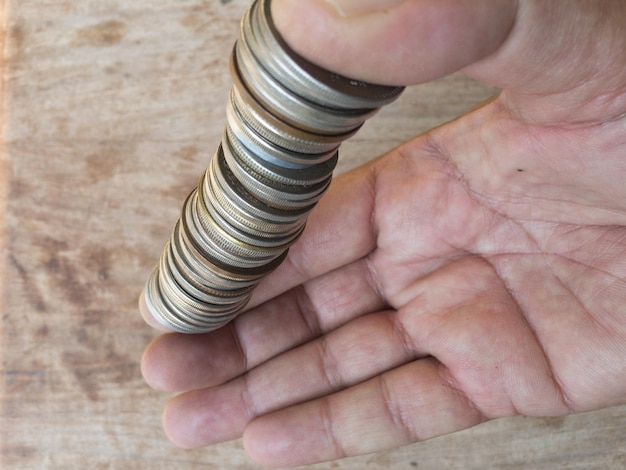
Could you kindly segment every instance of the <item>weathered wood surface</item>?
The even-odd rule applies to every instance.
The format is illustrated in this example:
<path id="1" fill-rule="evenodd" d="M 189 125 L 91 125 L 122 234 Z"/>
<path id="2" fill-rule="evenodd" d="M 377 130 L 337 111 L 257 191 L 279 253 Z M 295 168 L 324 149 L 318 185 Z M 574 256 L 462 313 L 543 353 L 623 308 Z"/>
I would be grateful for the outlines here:
<path id="1" fill-rule="evenodd" d="M 238 441 L 191 452 L 175 449 L 165 440 L 160 427 L 160 410 L 167 397 L 144 386 L 138 365 L 142 349 L 154 334 L 139 318 L 135 299 L 171 230 L 183 200 L 206 165 L 221 135 L 228 87 L 227 59 L 247 0 L 133 0 L 4 0 L 3 22 L 1 186 L 0 201 L 3 222 L 2 323 L 0 380 L 1 420 L 0 467 L 4 469 L 78 468 L 159 469 L 254 469 Z M 626 407 L 558 419 L 508 419 L 395 451 L 310 467 L 350 469 L 535 469 L 574 468 L 623 469 L 626 465 Z M 490 95 L 494 90 L 456 76 L 407 91 L 401 101 L 386 109 L 344 148 L 340 169 L 345 170 L 392 147 L 418 133 L 455 116 Z"/>

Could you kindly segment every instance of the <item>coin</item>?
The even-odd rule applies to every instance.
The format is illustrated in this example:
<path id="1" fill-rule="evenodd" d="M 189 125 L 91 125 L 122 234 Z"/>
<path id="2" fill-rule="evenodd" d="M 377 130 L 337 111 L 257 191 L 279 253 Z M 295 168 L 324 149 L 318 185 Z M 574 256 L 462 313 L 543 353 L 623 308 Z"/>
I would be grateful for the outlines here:
<path id="1" fill-rule="evenodd" d="M 283 262 L 290 247 L 302 234 L 309 214 L 328 188 L 337 162 L 339 145 L 354 134 L 380 107 L 394 100 L 402 88 L 368 84 L 334 74 L 306 61 L 293 52 L 277 32 L 271 17 L 271 0 L 256 0 L 243 17 L 238 38 L 231 54 L 230 71 L 233 83 L 226 105 L 227 120 L 222 140 L 198 184 L 183 204 L 180 216 L 164 249 L 158 264 L 149 277 L 144 288 L 145 303 L 156 320 L 170 330 L 185 333 L 205 333 L 221 327 L 234 319 L 245 307 L 259 282 Z"/>
<path id="2" fill-rule="evenodd" d="M 350 109 L 364 109 L 379 108 L 394 101 L 402 93 L 403 88 L 372 84 L 342 76 L 318 66 L 306 60 L 293 51 L 289 45 L 282 39 L 274 24 L 271 14 L 271 0 L 262 0 L 254 3 L 249 11 L 251 28 L 258 32 L 256 36 L 264 42 L 258 47 L 259 53 L 263 53 L 263 64 L 267 69 L 277 70 L 272 74 L 276 77 L 282 77 L 282 83 L 300 95 L 327 107 Z"/>

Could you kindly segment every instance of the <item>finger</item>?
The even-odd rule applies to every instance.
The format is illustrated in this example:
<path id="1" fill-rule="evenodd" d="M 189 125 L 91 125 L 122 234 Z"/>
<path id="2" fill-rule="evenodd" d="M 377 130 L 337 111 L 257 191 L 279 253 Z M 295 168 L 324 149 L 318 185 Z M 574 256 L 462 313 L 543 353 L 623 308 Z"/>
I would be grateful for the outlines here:
<path id="1" fill-rule="evenodd" d="M 376 175 L 373 163 L 369 163 L 342 175 L 334 180 L 329 189 L 308 218 L 307 226 L 299 240 L 292 246 L 286 259 L 275 272 L 263 279 L 253 294 L 249 307 L 253 307 L 304 282 L 340 268 L 365 257 L 376 248 L 376 230 L 372 223 L 372 214 L 374 206 Z"/>
<path id="2" fill-rule="evenodd" d="M 139 296 L 138 305 L 141 316 L 146 323 L 153 328 L 159 331 L 164 332 L 170 331 L 155 319 L 148 306 L 146 302 L 145 296 L 145 292 L 143 290 Z"/>
<path id="3" fill-rule="evenodd" d="M 565 1 L 542 2 L 538 1 L 490 0 L 469 1 L 451 0 L 375 0 L 364 2 L 366 14 L 342 14 L 330 5 L 350 3 L 352 7 L 360 2 L 349 0 L 273 0 L 272 11 L 277 27 L 291 47 L 308 59 L 338 73 L 371 82 L 404 85 L 422 83 L 458 71 L 485 82 L 521 94 L 512 98 L 513 107 L 531 108 L 526 113 L 553 110 L 555 120 L 576 111 L 578 121 L 622 114 L 625 101 L 626 59 L 626 38 L 623 27 L 626 20 L 626 8 L 621 0 L 599 2 Z M 546 102 L 537 99 L 553 94 L 555 101 Z"/>
<path id="4" fill-rule="evenodd" d="M 293 466 L 342 458 L 397 447 L 466 428 L 480 423 L 485 419 L 456 388 L 445 380 L 441 365 L 433 358 L 420 360 L 400 367 L 359 385 L 326 397 L 260 417 L 252 422 L 246 429 L 244 435 L 244 446 L 252 459 L 262 465 L 271 466 Z"/>
<path id="5" fill-rule="evenodd" d="M 367 262 L 362 260 L 315 279 L 241 315 L 226 327 L 205 335 L 189 335 L 167 334 L 156 339 L 147 347 L 142 360 L 142 372 L 147 382 L 155 388 L 168 391 L 183 391 L 219 385 L 285 351 L 289 350 L 341 325 L 360 315 L 382 309 L 385 305 L 376 288 L 372 286 Z"/>
<path id="6" fill-rule="evenodd" d="M 517 2 L 509 0 L 485 0 L 466 2 L 455 0 L 417 0 L 395 1 L 383 0 L 364 2 L 333 0 L 272 0 L 272 13 L 277 27 L 288 43 L 299 53 L 318 64 L 348 76 L 376 83 L 406 85 L 423 82 L 449 74 L 490 55 L 503 43 L 512 27 L 516 13 Z M 350 2 L 350 10 L 340 7 Z M 339 5 L 339 9 L 333 8 L 332 4 Z"/>
<path id="7" fill-rule="evenodd" d="M 220 387 L 194 391 L 178 396 L 168 404 L 164 416 L 164 427 L 171 440 L 182 447 L 198 447 L 239 437 L 250 420 L 271 411 L 332 393 L 368 379 L 384 371 L 415 359 L 417 352 L 407 346 L 405 339 L 395 320 L 395 312 L 390 311 L 369 315 L 355 319 L 347 325 L 303 346 L 288 352 L 252 370 L 247 374 Z"/>

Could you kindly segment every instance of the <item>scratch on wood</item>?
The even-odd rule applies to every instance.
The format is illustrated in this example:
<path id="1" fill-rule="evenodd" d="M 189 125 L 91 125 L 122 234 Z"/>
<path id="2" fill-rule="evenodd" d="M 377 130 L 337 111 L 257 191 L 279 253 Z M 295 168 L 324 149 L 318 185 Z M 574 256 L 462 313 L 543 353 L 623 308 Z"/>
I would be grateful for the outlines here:
<path id="1" fill-rule="evenodd" d="M 45 312 L 47 308 L 44 298 L 34 282 L 31 281 L 28 271 L 13 254 L 9 254 L 9 262 L 16 270 L 28 299 L 36 310 L 40 312 Z"/>

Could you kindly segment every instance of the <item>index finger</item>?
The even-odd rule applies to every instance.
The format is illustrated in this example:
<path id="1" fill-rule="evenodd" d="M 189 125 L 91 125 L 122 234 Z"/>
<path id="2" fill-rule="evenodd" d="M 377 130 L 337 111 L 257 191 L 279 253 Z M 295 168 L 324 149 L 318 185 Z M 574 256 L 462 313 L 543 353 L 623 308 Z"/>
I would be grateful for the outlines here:
<path id="1" fill-rule="evenodd" d="M 308 218 L 307 226 L 299 240 L 291 248 L 285 261 L 272 273 L 262 280 L 255 290 L 247 308 L 252 308 L 298 285 L 347 265 L 366 256 L 376 248 L 376 231 L 371 219 L 374 207 L 375 179 L 374 167 L 371 163 L 336 178 L 331 185 L 328 191 Z"/>

